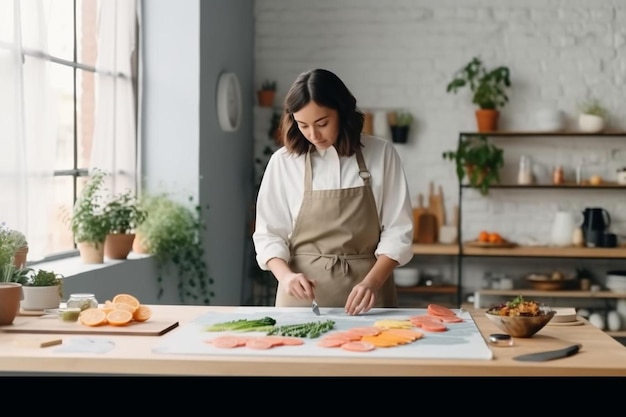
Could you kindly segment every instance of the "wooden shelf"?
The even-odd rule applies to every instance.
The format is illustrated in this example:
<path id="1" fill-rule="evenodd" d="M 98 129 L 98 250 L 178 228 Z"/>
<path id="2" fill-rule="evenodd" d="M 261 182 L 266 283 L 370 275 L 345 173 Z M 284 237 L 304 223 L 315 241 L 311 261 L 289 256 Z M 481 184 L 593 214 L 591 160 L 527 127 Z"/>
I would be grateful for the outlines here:
<path id="1" fill-rule="evenodd" d="M 514 297 L 521 295 L 531 297 L 558 298 L 576 298 L 599 299 L 622 299 L 626 298 L 626 292 L 598 291 L 565 290 L 559 290 L 551 291 L 528 289 L 498 290 L 492 289 L 483 289 L 478 291 L 474 294 L 481 295 L 501 296 Z"/>
<path id="2" fill-rule="evenodd" d="M 398 293 L 409 293 L 432 294 L 445 294 L 449 295 L 456 294 L 458 287 L 455 285 L 441 285 L 425 286 L 421 286 L 405 287 L 396 287 Z"/>
<path id="3" fill-rule="evenodd" d="M 614 248 L 598 248 L 576 247 L 561 247 L 539 246 L 519 246 L 511 248 L 489 248 L 469 247 L 464 244 L 463 251 L 464 256 L 514 257 L 543 257 L 566 258 L 626 259 L 626 247 L 622 246 Z"/>
<path id="4" fill-rule="evenodd" d="M 412 247 L 413 253 L 419 255 L 459 255 L 459 248 L 457 244 L 426 244 L 414 243 Z"/>
<path id="5" fill-rule="evenodd" d="M 556 185 L 552 184 L 532 184 L 528 185 L 508 184 L 494 184 L 490 185 L 490 189 L 567 189 L 583 189 L 587 191 L 592 190 L 622 189 L 626 189 L 626 185 L 613 182 L 606 181 L 598 185 L 585 184 L 569 183 L 565 183 Z M 475 188 L 467 184 L 462 184 L 461 188 Z"/>
<path id="6" fill-rule="evenodd" d="M 532 136 L 576 136 L 586 137 L 617 136 L 626 136 L 626 131 L 608 130 L 594 133 L 577 131 L 570 131 L 562 130 L 560 131 L 505 131 L 483 132 L 461 132 L 461 136 L 480 136 L 499 137 Z"/>

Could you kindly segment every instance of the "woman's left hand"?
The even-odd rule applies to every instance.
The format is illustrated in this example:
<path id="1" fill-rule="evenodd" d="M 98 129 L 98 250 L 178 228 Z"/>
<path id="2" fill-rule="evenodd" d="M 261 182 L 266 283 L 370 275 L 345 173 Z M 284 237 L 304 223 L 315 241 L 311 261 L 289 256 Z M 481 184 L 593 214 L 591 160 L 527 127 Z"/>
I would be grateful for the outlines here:
<path id="1" fill-rule="evenodd" d="M 353 288 L 347 299 L 345 307 L 345 312 L 350 315 L 356 315 L 367 312 L 375 305 L 376 299 L 376 292 L 374 288 L 361 282 L 353 287 Z"/>

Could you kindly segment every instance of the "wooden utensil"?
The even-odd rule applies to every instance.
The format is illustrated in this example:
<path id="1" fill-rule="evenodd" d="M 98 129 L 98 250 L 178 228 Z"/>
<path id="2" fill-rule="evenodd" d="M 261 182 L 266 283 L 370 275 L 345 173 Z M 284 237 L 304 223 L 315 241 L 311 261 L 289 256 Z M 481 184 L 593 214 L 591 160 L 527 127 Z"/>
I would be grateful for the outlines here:
<path id="1" fill-rule="evenodd" d="M 431 181 L 429 185 L 429 204 L 428 211 L 435 215 L 437 221 L 436 225 L 437 231 L 446 224 L 445 221 L 445 211 L 443 205 L 443 195 L 442 186 L 439 186 L 439 192 L 435 194 L 435 187 L 433 182 Z"/>
<path id="2" fill-rule="evenodd" d="M 424 212 L 419 216 L 418 221 L 418 232 L 417 241 L 418 243 L 429 244 L 436 243 L 438 239 L 437 219 L 435 215 L 429 212 Z"/>
<path id="3" fill-rule="evenodd" d="M 413 242 L 418 242 L 419 230 L 419 219 L 421 215 L 427 212 L 427 210 L 424 206 L 424 197 L 421 192 L 418 196 L 418 206 L 413 209 L 413 221 L 414 227 Z"/>

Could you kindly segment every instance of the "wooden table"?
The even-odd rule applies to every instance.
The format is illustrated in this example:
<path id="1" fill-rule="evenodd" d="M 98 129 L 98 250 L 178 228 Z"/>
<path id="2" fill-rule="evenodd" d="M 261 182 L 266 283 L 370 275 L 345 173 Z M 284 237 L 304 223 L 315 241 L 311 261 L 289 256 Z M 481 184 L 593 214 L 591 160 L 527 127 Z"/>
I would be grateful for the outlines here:
<path id="1" fill-rule="evenodd" d="M 277 357 L 180 355 L 152 353 L 152 348 L 160 342 L 160 336 L 104 335 L 88 336 L 114 341 L 115 347 L 108 353 L 54 353 L 52 348 L 24 347 L 24 342 L 40 338 L 41 335 L 0 332 L 0 374 L 26 373 L 38 375 L 51 374 L 168 375 L 228 376 L 515 376 L 626 376 L 626 347 L 586 321 L 582 326 L 547 326 L 531 339 L 515 339 L 513 347 L 492 347 L 493 360 L 396 359 L 364 358 Z M 229 311 L 237 307 L 178 306 L 155 305 L 153 319 L 162 320 L 176 320 L 182 325 L 209 311 Z M 545 362 L 521 362 L 511 359 L 520 354 L 556 349 L 579 342 L 583 346 L 580 352 L 572 357 Z M 471 315 L 485 340 L 492 333 L 501 333 L 484 315 L 484 310 L 474 310 Z M 15 322 L 34 319 L 31 317 L 17 317 Z M 170 332 L 181 331 L 180 326 Z M 67 335 L 56 335 L 63 338 Z"/>

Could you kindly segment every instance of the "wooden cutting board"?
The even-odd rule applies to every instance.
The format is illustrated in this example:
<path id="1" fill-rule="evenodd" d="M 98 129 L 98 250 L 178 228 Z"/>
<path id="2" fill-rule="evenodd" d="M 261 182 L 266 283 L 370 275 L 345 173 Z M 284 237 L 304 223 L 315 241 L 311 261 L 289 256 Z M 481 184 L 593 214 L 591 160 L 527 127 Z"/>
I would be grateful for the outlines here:
<path id="1" fill-rule="evenodd" d="M 413 219 L 414 227 L 413 242 L 419 242 L 419 219 L 421 215 L 428 211 L 424 205 L 424 197 L 421 192 L 418 196 L 418 206 L 413 209 Z"/>
<path id="2" fill-rule="evenodd" d="M 417 243 L 430 244 L 437 243 L 438 239 L 437 219 L 435 215 L 429 212 L 425 212 L 419 216 L 418 223 L 418 230 Z"/>
<path id="3" fill-rule="evenodd" d="M 126 326 L 114 326 L 108 325 L 93 327 L 86 326 L 78 322 L 63 322 L 55 315 L 47 315 L 39 317 L 25 317 L 24 320 L 16 320 L 12 325 L 0 326 L 0 331 L 11 333 L 41 333 L 56 334 L 125 335 L 156 336 L 162 335 L 175 328 L 180 324 L 176 321 L 155 321 L 149 320 L 145 322 L 132 322 Z"/>
<path id="4" fill-rule="evenodd" d="M 437 221 L 436 225 L 436 229 L 439 230 L 442 226 L 446 225 L 445 212 L 443 200 L 443 194 L 442 185 L 438 186 L 438 193 L 435 193 L 435 187 L 434 182 L 431 181 L 429 185 L 429 202 L 428 211 L 435 215 Z"/>

